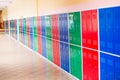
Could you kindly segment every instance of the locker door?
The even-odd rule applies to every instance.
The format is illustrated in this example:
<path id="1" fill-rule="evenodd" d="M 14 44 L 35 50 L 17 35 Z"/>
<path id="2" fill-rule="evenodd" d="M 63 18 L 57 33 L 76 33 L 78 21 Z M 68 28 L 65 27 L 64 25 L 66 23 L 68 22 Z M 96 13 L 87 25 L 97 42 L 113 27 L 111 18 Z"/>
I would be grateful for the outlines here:
<path id="1" fill-rule="evenodd" d="M 33 17 L 33 26 L 34 32 L 33 30 L 34 34 L 33 32 L 34 40 L 34 49 L 37 53 L 38 51 L 38 36 L 37 32 L 38 34 L 37 30 L 37 26 L 36 23 L 37 25 L 36 18 L 37 17 Z"/>
<path id="2" fill-rule="evenodd" d="M 97 49 L 98 51 L 98 21 L 97 12 L 98 14 L 97 10 L 92 10 L 92 47 L 93 49 Z"/>
<path id="3" fill-rule="evenodd" d="M 100 50 L 102 51 L 106 51 L 106 10 L 104 9 L 99 9 L 99 27 L 100 41 Z"/>
<path id="4" fill-rule="evenodd" d="M 109 52 L 113 53 L 113 41 L 114 43 L 113 39 L 114 41 L 113 37 L 114 32 L 113 34 L 114 31 L 112 30 L 114 29 L 113 22 L 113 9 L 111 8 L 107 8 L 106 11 L 106 37 L 107 45 L 106 43 L 107 48 L 106 51 Z"/>
<path id="5" fill-rule="evenodd" d="M 52 39 L 55 39 L 55 15 L 53 15 L 52 14 L 51 19 L 52 31 Z"/>
<path id="6" fill-rule="evenodd" d="M 33 32 L 33 18 L 31 16 L 30 21 L 30 48 L 33 49 L 34 49 L 34 38 L 33 35 L 34 37 Z"/>
<path id="7" fill-rule="evenodd" d="M 92 60 L 93 58 L 92 64 L 93 62 L 92 68 L 93 66 L 93 79 L 91 80 L 99 80 L 99 73 L 98 75 L 99 71 L 98 60 L 98 52 L 96 51 L 92 51 L 91 49 L 91 52 L 93 56 Z"/>
<path id="8" fill-rule="evenodd" d="M 107 62 L 107 58 L 105 54 L 104 53 L 100 53 L 100 80 L 107 80 L 107 64 L 106 66 Z"/>
<path id="9" fill-rule="evenodd" d="M 68 44 L 62 43 L 60 43 L 60 47 L 61 59 L 61 69 L 62 67 L 65 71 L 69 72 L 69 48 Z"/>
<path id="10" fill-rule="evenodd" d="M 81 57 L 82 59 L 81 54 L 81 48 L 79 47 L 75 47 L 77 46 L 70 45 L 70 65 L 71 71 L 70 69 L 71 73 L 72 74 L 81 80 L 82 80 L 82 61 Z"/>
<path id="11" fill-rule="evenodd" d="M 59 38 L 59 30 L 58 19 L 58 15 L 55 15 L 55 39 L 59 40 L 60 36 Z"/>
<path id="12" fill-rule="evenodd" d="M 37 35 L 41 35 L 41 24 L 40 17 L 37 17 L 37 22 L 36 20 L 37 26 Z"/>
<path id="13" fill-rule="evenodd" d="M 120 58 L 118 57 L 116 57 L 115 60 L 115 79 L 113 80 L 120 80 Z"/>
<path id="14" fill-rule="evenodd" d="M 87 19 L 86 15 L 86 11 L 82 11 L 81 13 L 82 19 L 82 46 L 86 47 L 87 45 L 87 30 L 86 19 Z"/>
<path id="15" fill-rule="evenodd" d="M 53 49 L 52 47 L 53 53 L 53 61 L 56 65 L 60 66 L 60 46 L 58 41 L 52 40 L 52 45 Z"/>
<path id="16" fill-rule="evenodd" d="M 22 43 L 22 19 L 20 19 L 20 40 Z"/>
<path id="17" fill-rule="evenodd" d="M 26 19 L 27 31 L 27 40 L 28 38 L 27 42 L 28 40 L 28 46 L 30 49 L 30 19 L 28 18 Z"/>
<path id="18" fill-rule="evenodd" d="M 120 21 L 119 23 L 120 19 L 120 7 L 115 7 L 114 10 L 114 50 L 115 54 L 116 54 L 120 55 Z"/>
<path id="19" fill-rule="evenodd" d="M 24 44 L 27 45 L 28 45 L 27 36 L 27 31 L 26 22 L 26 18 L 24 18 L 23 21 L 24 33 L 23 31 L 24 35 Z"/>
<path id="20" fill-rule="evenodd" d="M 17 23 L 17 40 L 20 41 L 19 37 L 20 35 L 20 23 L 18 18 Z M 6 24 L 6 26 L 7 26 L 7 25 Z"/>
<path id="21" fill-rule="evenodd" d="M 45 16 L 45 21 L 46 31 L 46 35 L 49 39 L 50 38 L 52 37 L 51 30 L 51 16 Z"/>
<path id="22" fill-rule="evenodd" d="M 63 26 L 63 30 L 64 34 L 63 32 L 63 38 L 65 42 L 68 42 L 68 14 L 63 14 L 63 19 L 64 23 L 62 24 L 64 24 Z"/>
<path id="23" fill-rule="evenodd" d="M 46 47 L 46 38 L 44 37 L 42 37 L 42 55 L 47 58 L 47 54 Z"/>
<path id="24" fill-rule="evenodd" d="M 86 16 L 87 16 L 86 20 L 87 32 L 87 47 L 92 48 L 92 18 L 91 14 L 92 16 L 92 11 L 90 10 L 88 11 L 86 11 Z"/>
<path id="25" fill-rule="evenodd" d="M 38 35 L 38 53 L 42 54 L 42 40 L 40 39 L 42 39 L 40 35 Z"/>
<path id="26" fill-rule="evenodd" d="M 53 61 L 52 50 L 52 40 L 47 38 L 46 40 L 46 44 L 47 56 L 48 60 Z"/>
<path id="27" fill-rule="evenodd" d="M 107 80 L 114 80 L 115 79 L 114 74 L 115 76 L 114 72 L 115 72 L 114 68 L 114 64 L 115 60 L 114 61 L 114 56 L 108 55 L 107 56 Z"/>
<path id="28" fill-rule="evenodd" d="M 88 51 L 86 49 L 82 48 L 83 56 L 83 80 L 88 80 L 88 65 L 87 67 L 88 63 L 87 55 Z"/>
<path id="29" fill-rule="evenodd" d="M 45 25 L 45 17 L 43 16 L 40 17 L 41 22 L 41 26 L 42 36 L 46 36 L 46 32 Z"/>
<path id="30" fill-rule="evenodd" d="M 60 14 L 59 17 L 59 27 L 60 37 L 60 41 L 63 41 L 63 21 L 64 23 L 63 18 L 63 14 Z"/>

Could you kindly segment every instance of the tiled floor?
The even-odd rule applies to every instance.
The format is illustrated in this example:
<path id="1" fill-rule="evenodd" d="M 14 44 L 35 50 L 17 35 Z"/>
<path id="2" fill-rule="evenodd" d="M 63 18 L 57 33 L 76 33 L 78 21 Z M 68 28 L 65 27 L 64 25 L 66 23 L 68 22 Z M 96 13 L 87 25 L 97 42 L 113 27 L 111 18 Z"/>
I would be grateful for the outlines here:
<path id="1" fill-rule="evenodd" d="M 56 67 L 57 66 L 51 64 L 40 56 L 36 55 L 36 53 L 34 53 L 24 47 L 17 42 L 12 39 L 7 35 L 3 34 L 0 34 L 0 80 L 77 80 L 71 76 L 68 74 L 67 74 L 60 69 Z"/>

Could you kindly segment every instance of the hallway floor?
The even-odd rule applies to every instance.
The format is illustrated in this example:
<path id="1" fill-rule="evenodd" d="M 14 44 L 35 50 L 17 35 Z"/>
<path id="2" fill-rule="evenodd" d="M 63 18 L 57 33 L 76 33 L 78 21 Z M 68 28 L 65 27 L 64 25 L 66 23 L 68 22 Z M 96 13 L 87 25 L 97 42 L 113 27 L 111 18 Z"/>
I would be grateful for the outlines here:
<path id="1" fill-rule="evenodd" d="M 33 52 L 21 45 L 16 41 L 11 38 L 7 35 L 3 34 L 0 34 L 0 80 L 76 80 L 75 78 L 68 74 L 63 71 L 54 65 L 45 60 L 42 56 L 38 56 L 37 54 Z"/>

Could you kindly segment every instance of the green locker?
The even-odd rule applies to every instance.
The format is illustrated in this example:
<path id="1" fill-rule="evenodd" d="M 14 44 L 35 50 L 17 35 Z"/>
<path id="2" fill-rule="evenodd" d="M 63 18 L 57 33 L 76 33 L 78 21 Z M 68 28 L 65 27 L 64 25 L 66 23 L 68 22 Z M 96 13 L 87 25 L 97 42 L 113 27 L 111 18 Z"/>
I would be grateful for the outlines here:
<path id="1" fill-rule="evenodd" d="M 33 22 L 34 34 L 33 33 L 34 37 L 34 41 L 33 39 L 34 43 L 34 49 L 37 53 L 38 51 L 38 41 L 37 28 L 37 24 L 36 17 L 33 17 Z"/>
<path id="2" fill-rule="evenodd" d="M 24 44 L 27 45 L 28 45 L 27 36 L 27 29 L 26 22 L 26 18 L 24 18 L 23 21 L 23 29 L 24 33 L 23 31 L 24 37 Z"/>
<path id="3" fill-rule="evenodd" d="M 81 45 L 81 35 L 80 22 L 80 12 L 72 12 L 74 13 L 69 13 L 69 35 L 70 43 L 72 44 Z"/>
<path id="4" fill-rule="evenodd" d="M 52 37 L 51 28 L 51 17 L 49 16 L 45 16 L 45 21 L 46 31 L 46 35 L 49 39 L 50 38 Z"/>
<path id="5" fill-rule="evenodd" d="M 47 38 L 46 40 L 46 44 L 47 54 L 47 58 L 51 61 L 53 61 L 52 50 L 52 40 Z"/>
<path id="6" fill-rule="evenodd" d="M 82 80 L 82 54 L 81 47 L 73 46 L 75 45 L 70 45 L 70 73 L 75 76 L 81 80 Z"/>

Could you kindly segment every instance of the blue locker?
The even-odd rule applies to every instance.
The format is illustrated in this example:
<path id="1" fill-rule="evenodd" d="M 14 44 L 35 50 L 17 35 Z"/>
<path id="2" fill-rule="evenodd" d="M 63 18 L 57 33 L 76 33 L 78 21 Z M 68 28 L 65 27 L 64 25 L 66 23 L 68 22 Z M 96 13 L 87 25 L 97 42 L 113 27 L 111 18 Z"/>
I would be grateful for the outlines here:
<path id="1" fill-rule="evenodd" d="M 113 80 L 120 80 L 120 57 L 116 57 L 115 60 L 115 79 Z"/>
<path id="2" fill-rule="evenodd" d="M 114 67 L 114 56 L 108 55 L 107 56 L 107 80 L 114 80 L 114 70 L 115 72 Z"/>
<path id="3" fill-rule="evenodd" d="M 33 44 L 34 46 L 33 42 L 34 43 L 33 39 L 34 41 L 33 36 L 33 18 L 31 16 L 30 21 L 30 48 L 33 49 L 34 49 L 34 48 Z"/>
<path id="4" fill-rule="evenodd" d="M 59 17 L 59 27 L 60 37 L 60 41 L 63 41 L 63 22 L 64 24 L 63 18 L 63 14 L 60 14 Z"/>
<path id="5" fill-rule="evenodd" d="M 63 26 L 64 30 L 64 34 L 63 32 L 64 37 L 63 37 L 65 42 L 68 42 L 68 14 L 66 14 L 68 13 L 64 14 L 64 28 Z"/>
<path id="6" fill-rule="evenodd" d="M 60 45 L 60 52 L 61 58 L 60 56 L 61 60 L 61 69 L 62 67 L 65 71 L 69 72 L 69 45 L 61 42 Z"/>
<path id="7" fill-rule="evenodd" d="M 100 41 L 100 50 L 102 51 L 106 51 L 106 23 L 105 25 L 106 21 L 106 14 L 105 16 L 106 10 L 104 9 L 99 9 L 99 27 Z"/>
<path id="8" fill-rule="evenodd" d="M 106 51 L 109 52 L 113 53 L 114 49 L 113 48 L 114 39 L 113 34 L 114 36 L 114 30 L 113 17 L 114 17 L 113 14 L 113 8 L 108 8 L 104 9 L 106 10 L 106 42 L 107 40 L 106 47 Z M 105 34 L 105 33 L 104 32 L 104 34 Z"/>
<path id="9" fill-rule="evenodd" d="M 42 55 L 47 58 L 46 45 L 46 38 L 44 37 L 42 37 Z"/>
<path id="10" fill-rule="evenodd" d="M 114 10 L 114 53 L 118 55 L 120 55 L 120 7 L 115 7 Z"/>
<path id="11" fill-rule="evenodd" d="M 103 80 L 114 80 L 115 76 L 114 78 L 115 73 L 114 75 L 115 70 L 114 65 L 114 56 L 109 55 L 104 53 L 100 53 L 100 79 Z"/>
<path id="12" fill-rule="evenodd" d="M 46 29 L 45 24 L 45 17 L 43 16 L 41 16 L 40 20 L 41 18 L 41 26 L 42 34 L 41 32 L 42 36 L 46 36 L 46 32 L 45 27 Z"/>
<path id="13" fill-rule="evenodd" d="M 33 34 L 33 18 L 31 16 L 30 21 L 30 33 Z"/>
<path id="14" fill-rule="evenodd" d="M 34 49 L 34 45 L 33 47 L 34 44 L 32 43 L 34 43 L 33 38 L 33 34 L 30 34 L 30 48 L 33 49 Z"/>

